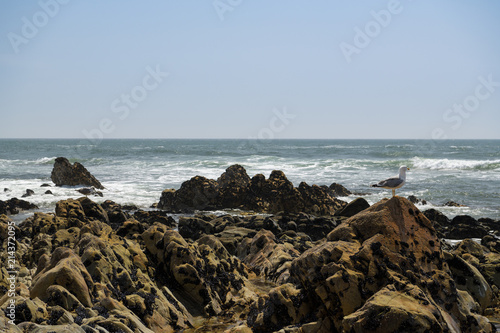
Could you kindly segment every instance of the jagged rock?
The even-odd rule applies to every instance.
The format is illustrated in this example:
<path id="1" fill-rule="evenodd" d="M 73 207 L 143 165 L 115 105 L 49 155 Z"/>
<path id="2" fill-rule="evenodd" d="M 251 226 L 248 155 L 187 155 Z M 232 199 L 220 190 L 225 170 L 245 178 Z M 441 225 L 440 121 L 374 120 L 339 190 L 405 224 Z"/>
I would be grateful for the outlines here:
<path id="1" fill-rule="evenodd" d="M 481 277 L 474 278 L 475 271 L 473 269 L 469 269 L 468 265 L 471 265 L 478 270 L 491 287 L 498 290 L 500 287 L 500 254 L 498 251 L 497 239 L 490 235 L 488 235 L 482 238 L 481 245 L 470 239 L 465 239 L 457 245 L 452 254 L 462 259 L 467 262 L 467 269 L 464 267 L 462 271 L 457 273 L 460 277 L 456 284 L 466 285 L 470 284 L 471 278 L 473 283 L 473 287 L 479 287 L 483 282 Z M 486 292 L 479 292 L 480 297 L 486 296 L 489 287 L 484 286 L 483 290 Z M 485 304 L 482 300 L 480 303 Z M 465 273 L 470 272 L 469 275 Z"/>
<path id="2" fill-rule="evenodd" d="M 261 297 L 258 301 L 253 304 L 247 321 L 248 325 L 258 332 L 262 331 L 270 332 L 277 331 L 284 326 L 290 324 L 300 322 L 305 319 L 313 306 L 302 293 L 302 291 L 297 289 L 291 284 L 284 284 L 270 290 L 269 295 Z"/>
<path id="3" fill-rule="evenodd" d="M 214 231 L 214 227 L 212 223 L 199 218 L 193 217 L 180 217 L 178 227 L 180 235 L 186 238 L 190 238 L 195 241 L 203 235 L 211 235 Z"/>
<path id="4" fill-rule="evenodd" d="M 244 207 L 246 203 L 250 182 L 251 180 L 246 171 L 241 165 L 236 164 L 229 167 L 226 170 L 217 180 L 219 191 L 218 205 L 221 207 L 233 208 Z"/>
<path id="5" fill-rule="evenodd" d="M 423 213 L 428 219 L 442 227 L 448 226 L 450 224 L 450 220 L 442 213 L 434 209 L 430 209 L 423 211 Z"/>
<path id="6" fill-rule="evenodd" d="M 441 332 L 466 330 L 468 332 L 491 332 L 492 327 L 486 318 L 476 315 L 471 315 L 462 326 L 457 326 L 452 317 L 435 303 L 428 293 L 417 286 L 409 284 L 400 289 L 392 285 L 386 286 L 374 295 L 358 310 L 345 317 L 342 322 L 343 331 L 361 332 Z M 467 294 L 458 293 L 458 304 L 468 304 Z M 461 308 L 460 310 L 468 312 L 468 308 Z"/>
<path id="7" fill-rule="evenodd" d="M 419 204 L 426 205 L 427 203 L 427 201 L 423 199 L 420 199 L 413 195 L 411 195 L 407 197 L 408 200 L 414 204 Z"/>
<path id="8" fill-rule="evenodd" d="M 263 229 L 258 232 L 252 239 L 246 238 L 241 242 L 236 251 L 239 258 L 255 272 L 259 275 L 261 274 L 269 279 L 282 282 L 288 279 L 289 274 L 288 270 L 292 260 L 299 256 L 299 252 L 289 243 L 279 244 L 274 234 L 267 230 Z"/>
<path id="9" fill-rule="evenodd" d="M 488 234 L 488 230 L 478 223 L 478 221 L 471 217 L 466 215 L 460 215 L 454 217 L 451 221 L 449 226 L 445 234 L 446 237 L 452 239 L 478 238 L 482 238 Z"/>
<path id="10" fill-rule="evenodd" d="M 29 299 L 29 297 L 19 296 L 19 295 L 14 297 L 15 311 L 15 323 L 18 324 L 27 321 L 31 321 L 40 323 L 45 322 L 48 318 L 48 314 L 45 303 L 38 298 Z M 6 314 L 10 312 L 7 308 L 11 302 L 7 301 L 0 306 L 2 314 Z"/>
<path id="11" fill-rule="evenodd" d="M 119 236 L 130 239 L 138 239 L 142 234 L 148 227 L 148 225 L 146 224 L 133 219 L 124 222 L 121 226 L 117 228 L 116 233 Z"/>
<path id="12" fill-rule="evenodd" d="M 196 176 L 187 181 L 182 184 L 180 189 L 176 191 L 171 189 L 168 189 L 163 191 L 157 208 L 172 212 L 191 212 L 195 210 L 208 210 L 213 209 L 217 206 L 218 186 L 217 182 L 201 176 Z"/>
<path id="13" fill-rule="evenodd" d="M 22 233 L 34 239 L 38 234 L 45 234 L 52 235 L 61 229 L 67 229 L 73 227 L 79 228 L 83 226 L 85 218 L 81 205 L 78 204 L 79 210 L 75 209 L 77 212 L 72 211 L 71 216 L 76 216 L 80 213 L 82 217 L 83 221 L 76 218 L 62 218 L 51 213 L 36 213 L 19 224 Z M 73 200 L 69 199 L 65 202 L 69 201 L 73 202 Z M 61 205 L 59 207 L 64 204 L 60 201 Z"/>
<path id="14" fill-rule="evenodd" d="M 44 193 L 44 194 L 48 194 L 53 195 L 52 191 L 48 190 L 45 192 Z"/>
<path id="15" fill-rule="evenodd" d="M 12 198 L 6 201 L 1 201 L 0 199 L 0 215 L 3 214 L 11 215 L 18 214 L 21 210 L 25 210 L 38 209 L 38 206 L 28 202 L 29 201 L 21 200 L 16 198 Z"/>
<path id="16" fill-rule="evenodd" d="M 215 235 L 224 246 L 231 255 L 236 255 L 237 249 L 239 244 L 246 238 L 252 238 L 256 235 L 257 231 L 247 228 L 243 227 L 231 226 L 227 226 L 221 231 Z"/>
<path id="17" fill-rule="evenodd" d="M 106 211 L 98 204 L 86 197 L 82 197 L 82 198 L 77 199 L 81 206 L 87 219 L 93 218 L 94 219 L 109 224 L 109 218 Z"/>
<path id="18" fill-rule="evenodd" d="M 399 314 L 408 305 L 409 309 L 420 304 L 438 309 L 439 314 L 432 313 L 432 322 L 427 322 L 425 313 L 415 313 L 416 318 L 423 318 L 412 322 L 411 329 L 417 331 L 423 331 L 435 322 L 446 330 L 454 330 L 461 327 L 471 327 L 471 319 L 477 324 L 476 330 L 492 331 L 485 318 L 471 311 L 469 303 L 457 288 L 440 247 L 440 243 L 431 222 L 408 200 L 400 197 L 394 197 L 389 200 L 385 199 L 378 203 L 346 220 L 328 235 L 327 241 L 307 250 L 291 262 L 289 281 L 297 283 L 304 291 L 304 295 L 317 305 L 310 315 L 322 320 L 331 320 L 336 330 L 341 331 L 346 327 L 358 323 L 375 324 L 385 312 Z M 399 304 L 389 304 L 381 298 L 380 303 L 369 301 L 370 297 L 384 295 L 385 298 L 409 293 L 408 300 Z M 370 330 L 366 327 L 367 331 L 379 332 L 375 329 Z M 386 306 L 380 308 L 377 304 Z M 399 322 L 400 327 L 405 322 Z"/>
<path id="19" fill-rule="evenodd" d="M 106 200 L 106 201 L 100 204 L 100 205 L 105 211 L 108 217 L 109 223 L 113 226 L 120 225 L 131 218 L 130 214 L 126 212 L 124 212 L 122 206 L 110 200 Z"/>
<path id="20" fill-rule="evenodd" d="M 303 213 L 293 214 L 285 213 L 287 214 L 277 214 L 276 217 L 279 221 L 280 227 L 284 230 L 291 230 L 305 234 L 313 241 L 317 241 L 326 237 L 331 231 L 337 227 L 343 218 L 339 217 L 316 217 L 316 216 Z"/>
<path id="21" fill-rule="evenodd" d="M 51 180 L 58 186 L 66 185 L 71 186 L 81 185 L 88 186 L 92 186 L 98 189 L 104 189 L 101 183 L 92 175 L 88 171 L 83 165 L 78 162 L 71 164 L 66 158 L 62 157 L 58 157 L 55 161 L 53 169 L 51 175 Z"/>
<path id="22" fill-rule="evenodd" d="M 230 255 L 221 243 L 213 236 L 203 236 L 195 243 L 190 243 L 177 232 L 172 230 L 166 230 L 159 241 L 145 243 L 150 253 L 154 253 L 166 285 L 177 286 L 177 292 L 180 292 L 182 297 L 194 300 L 196 304 L 204 306 L 196 311 L 202 311 L 208 314 L 220 314 L 229 291 L 235 294 L 242 288 L 247 274 L 243 264 L 236 258 Z M 153 226 L 147 232 L 149 236 L 142 235 L 144 239 L 160 237 L 157 227 Z"/>
<path id="23" fill-rule="evenodd" d="M 333 196 L 338 197 L 344 197 L 348 196 L 352 194 L 352 192 L 348 190 L 343 186 L 339 184 L 335 183 L 332 183 L 329 188 L 332 192 Z"/>
<path id="24" fill-rule="evenodd" d="M 44 268 L 34 277 L 33 284 L 29 296 L 33 298 L 38 297 L 46 301 L 48 297 L 47 289 L 53 285 L 59 285 L 65 288 L 71 293 L 85 306 L 92 306 L 92 303 L 88 287 L 92 285 L 92 279 L 79 257 L 69 248 L 59 247 L 52 254 L 50 260 Z"/>
<path id="25" fill-rule="evenodd" d="M 74 319 L 70 312 L 66 310 L 62 307 L 58 305 L 48 307 L 49 316 L 48 323 L 50 325 L 66 325 L 66 324 L 70 325 L 74 323 Z"/>
<path id="26" fill-rule="evenodd" d="M 477 269 L 459 256 L 444 251 L 444 257 L 452 273 L 458 289 L 467 291 L 481 307 L 482 311 L 494 303 L 495 299 L 492 289 L 485 279 Z"/>
<path id="27" fill-rule="evenodd" d="M 183 331 L 194 326 L 193 315 L 220 315 L 223 321 L 232 321 L 229 331 L 327 332 L 346 331 L 378 332 L 399 331 L 439 331 L 490 332 L 493 328 L 481 314 L 496 304 L 495 295 L 500 285 L 500 257 L 496 238 L 489 235 L 482 237 L 483 246 L 466 239 L 450 253 L 443 253 L 434 225 L 408 200 L 398 197 L 382 201 L 350 217 L 316 216 L 317 212 L 330 207 L 322 195 L 325 188 L 302 184 L 295 189 L 282 173 L 276 172 L 270 181 L 259 175 L 249 180 L 249 189 L 258 182 L 263 190 L 259 198 L 250 190 L 245 194 L 249 203 L 277 208 L 287 197 L 290 204 L 319 207 L 306 213 L 282 212 L 273 216 L 259 215 L 242 216 L 203 214 L 180 218 L 179 232 L 172 230 L 172 218 L 162 211 L 134 213 L 134 218 L 111 200 L 99 205 L 87 198 L 62 200 L 56 204 L 56 214 L 37 213 L 22 222 L 16 230 L 18 250 L 15 257 L 20 261 L 18 296 L 26 306 L 25 314 L 34 318 L 15 327 L 42 332 L 70 327 L 73 332 L 165 332 Z M 236 167 L 216 182 L 217 192 L 223 187 L 230 193 L 240 193 L 225 202 L 236 203 L 248 179 L 240 184 L 233 178 L 242 174 L 242 168 Z M 461 217 L 455 220 L 456 224 L 471 227 L 480 225 L 486 230 L 494 230 L 496 221 Z M 9 217 L 0 214 L 0 240 L 4 247 Z M 0 258 L 0 292 L 7 291 L 5 266 Z M 32 304 L 39 304 L 42 310 L 33 315 Z M 6 317 L 0 310 L 0 328 Z M 5 296 L 0 299 L 0 307 L 4 307 Z"/>
<path id="28" fill-rule="evenodd" d="M 330 195 L 330 190 L 315 185 L 310 186 L 303 182 L 296 189 L 282 171 L 273 171 L 267 181 L 263 175 L 259 174 L 250 179 L 243 167 L 239 165 L 233 165 L 228 168 L 217 181 L 198 176 L 194 177 L 188 181 L 184 182 L 179 190 L 168 189 L 163 191 L 157 208 L 173 212 L 191 212 L 195 210 L 208 210 L 232 208 L 262 212 L 276 213 L 281 211 L 298 213 L 303 211 L 319 215 L 329 215 L 347 204 Z"/>
<path id="29" fill-rule="evenodd" d="M 432 221 L 435 229 L 438 234 L 439 238 L 449 238 L 448 231 L 449 233 L 450 225 L 450 219 L 447 217 L 442 213 L 434 209 L 430 209 L 423 211 L 423 213 L 430 221 Z"/>
<path id="30" fill-rule="evenodd" d="M 76 296 L 75 296 L 62 286 L 58 285 L 52 285 L 47 288 L 46 292 L 47 296 L 47 305 L 52 306 L 59 306 L 64 309 L 68 311 L 73 311 L 83 306 Z"/>
<path id="31" fill-rule="evenodd" d="M 345 202 L 339 200 L 334 197 L 330 196 L 330 192 L 322 187 L 315 185 L 310 186 L 303 182 L 298 187 L 301 197 L 298 203 L 299 207 L 303 207 L 303 209 L 290 209 L 284 211 L 295 212 L 303 211 L 305 212 L 317 215 L 332 215 L 338 210 L 342 208 L 346 205 Z"/>
<path id="32" fill-rule="evenodd" d="M 343 208 L 335 212 L 334 216 L 340 216 L 349 217 L 353 216 L 362 211 L 370 207 L 369 203 L 363 198 L 357 198 L 349 203 Z"/>

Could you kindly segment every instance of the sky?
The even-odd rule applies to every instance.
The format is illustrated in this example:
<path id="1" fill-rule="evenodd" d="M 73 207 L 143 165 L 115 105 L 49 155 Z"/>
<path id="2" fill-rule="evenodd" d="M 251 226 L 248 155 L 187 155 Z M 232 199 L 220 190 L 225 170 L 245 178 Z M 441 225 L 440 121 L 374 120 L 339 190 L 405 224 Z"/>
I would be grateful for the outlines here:
<path id="1" fill-rule="evenodd" d="M 500 4 L 497 0 L 469 1 L 462 0 L 316 1 L 281 0 L 131 1 L 23 0 L 0 3 L 0 138 L 240 138 L 405 139 L 500 139 Z"/>

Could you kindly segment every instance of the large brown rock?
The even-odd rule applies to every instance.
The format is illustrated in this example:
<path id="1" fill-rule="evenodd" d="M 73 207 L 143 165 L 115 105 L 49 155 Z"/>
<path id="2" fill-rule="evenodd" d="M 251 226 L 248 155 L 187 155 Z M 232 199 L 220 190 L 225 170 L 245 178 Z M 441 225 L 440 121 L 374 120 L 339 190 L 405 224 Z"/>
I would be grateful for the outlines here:
<path id="1" fill-rule="evenodd" d="M 69 248 L 59 247 L 52 254 L 50 260 L 47 264 L 34 278 L 32 287 L 30 291 L 31 298 L 39 297 L 43 300 L 47 300 L 48 296 L 47 289 L 52 285 L 59 285 L 65 288 L 77 298 L 84 306 L 92 306 L 92 303 L 88 286 L 92 286 L 92 279 L 90 275 L 87 271 L 80 258 Z"/>
<path id="2" fill-rule="evenodd" d="M 155 255 L 155 259 L 158 263 L 157 268 L 161 275 L 160 282 L 170 289 L 175 290 L 174 294 L 182 299 L 190 300 L 188 303 L 197 305 L 191 311 L 213 315 L 221 313 L 230 293 L 234 295 L 238 293 L 245 283 L 247 275 L 246 268 L 239 259 L 229 254 L 220 241 L 212 235 L 206 235 L 194 242 L 184 239 L 178 232 L 171 230 L 164 231 L 153 225 L 143 234 L 143 238 L 154 241 L 146 241 L 146 246 L 149 252 Z"/>
<path id="3" fill-rule="evenodd" d="M 219 204 L 221 207 L 234 208 L 244 207 L 247 200 L 250 182 L 251 180 L 246 171 L 241 165 L 236 164 L 231 166 L 219 177 L 217 181 L 219 188 Z"/>
<path id="4" fill-rule="evenodd" d="M 449 312 L 445 311 L 436 304 L 430 295 L 420 288 L 414 285 L 409 284 L 400 290 L 393 285 L 386 286 L 370 298 L 361 308 L 345 317 L 342 322 L 344 331 L 353 332 L 375 332 L 379 333 L 396 332 L 484 332 L 491 328 L 487 318 L 475 315 L 469 318 L 458 327 L 453 317 Z M 470 306 L 475 312 L 474 304 L 467 293 L 458 293 L 457 304 L 462 306 L 459 311 L 468 312 Z"/>
<path id="5" fill-rule="evenodd" d="M 389 200 L 385 199 L 378 203 L 346 220 L 331 232 L 325 241 L 307 250 L 291 262 L 289 280 L 302 290 L 303 297 L 312 301 L 316 306 L 310 309 L 309 316 L 318 320 L 323 327 L 328 327 L 328 322 L 333 323 L 329 330 L 343 331 L 349 328 L 356 332 L 390 332 L 410 331 L 423 332 L 427 330 L 450 331 L 491 332 L 492 328 L 486 319 L 478 313 L 482 311 L 477 301 L 483 306 L 491 304 L 487 294 L 471 296 L 470 292 L 480 292 L 481 287 L 465 283 L 462 290 L 458 290 L 453 273 L 449 268 L 432 224 L 411 202 L 404 198 L 394 197 Z M 257 306 L 259 313 L 253 314 L 252 318 L 266 317 L 266 311 L 272 311 L 270 307 Z M 292 318 L 287 324 L 299 325 L 304 324 L 304 320 Z M 258 325 L 258 321 L 248 323 Z"/>
<path id="6" fill-rule="evenodd" d="M 217 199 L 219 194 L 218 189 L 218 185 L 215 180 L 211 180 L 201 176 L 196 176 L 182 184 L 180 189 L 176 191 L 170 189 L 164 190 L 158 204 L 158 208 L 161 209 L 173 212 L 191 212 L 195 210 L 208 210 L 217 208 Z"/>
<path id="7" fill-rule="evenodd" d="M 78 162 L 71 164 L 67 158 L 62 157 L 58 157 L 55 161 L 53 169 L 51 175 L 51 180 L 58 186 L 66 185 L 71 186 L 81 185 L 88 186 L 92 186 L 98 189 L 105 189 L 102 185 L 83 165 Z"/>
<path id="8" fill-rule="evenodd" d="M 24 302 L 21 309 L 25 317 L 19 316 L 27 330 L 60 331 L 56 326 L 71 324 L 93 331 L 90 327 L 102 327 L 109 331 L 140 332 L 171 332 L 180 331 L 193 326 L 193 317 L 184 306 L 168 288 L 159 282 L 163 273 L 149 260 L 157 257 L 146 250 L 145 243 L 162 239 L 167 227 L 161 223 L 153 222 L 151 237 L 141 238 L 148 225 L 132 219 L 126 220 L 114 231 L 107 211 L 120 211 L 117 207 L 106 210 L 100 205 L 86 198 L 62 200 L 56 204 L 56 214 L 37 213 L 20 224 L 16 231 L 19 236 L 18 249 L 20 268 L 18 278 L 20 285 L 26 284 L 23 290 L 17 292 L 21 297 L 37 300 Z M 2 231 L 9 221 L 5 215 L 0 215 L 0 240 L 2 240 Z M 40 311 L 32 309 L 32 302 L 40 303 Z M 5 277 L 6 271 L 2 262 L 0 277 Z M 6 285 L 0 283 L 0 290 L 7 290 Z M 162 234 L 158 239 L 154 230 Z M 37 324 L 44 324 L 35 327 L 35 319 Z"/>

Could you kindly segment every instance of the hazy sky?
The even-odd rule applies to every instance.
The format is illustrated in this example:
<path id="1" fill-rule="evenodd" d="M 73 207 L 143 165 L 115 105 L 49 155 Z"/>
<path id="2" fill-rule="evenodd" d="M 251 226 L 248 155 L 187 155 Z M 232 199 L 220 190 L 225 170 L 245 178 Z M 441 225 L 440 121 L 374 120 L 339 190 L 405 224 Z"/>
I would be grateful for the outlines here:
<path id="1" fill-rule="evenodd" d="M 61 138 L 254 138 L 500 138 L 500 2 L 496 0 L 398 1 L 309 1 L 283 0 L 129 1 L 26 0 L 1 2 L 0 11 L 0 137 Z"/>

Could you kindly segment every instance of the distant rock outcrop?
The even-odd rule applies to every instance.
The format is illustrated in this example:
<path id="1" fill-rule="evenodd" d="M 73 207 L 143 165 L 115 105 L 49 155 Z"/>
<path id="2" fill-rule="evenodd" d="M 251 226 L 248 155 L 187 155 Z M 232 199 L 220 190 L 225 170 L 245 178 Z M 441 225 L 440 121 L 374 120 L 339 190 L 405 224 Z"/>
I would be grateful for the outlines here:
<path id="1" fill-rule="evenodd" d="M 160 209 L 172 212 L 188 212 L 196 210 L 233 209 L 251 210 L 257 212 L 263 212 L 274 213 L 282 211 L 290 213 L 296 213 L 303 212 L 318 215 L 329 215 L 344 207 L 346 203 L 333 197 L 329 189 L 315 185 L 310 186 L 303 182 L 295 188 L 282 171 L 273 171 L 267 180 L 263 174 L 258 174 L 250 178 L 244 168 L 239 165 L 232 165 L 221 175 L 217 181 L 200 176 L 194 177 L 182 184 L 179 190 L 168 189 L 163 192 L 157 207 Z"/>
<path id="2" fill-rule="evenodd" d="M 71 186 L 81 185 L 88 186 L 92 186 L 98 189 L 105 189 L 102 185 L 83 165 L 78 162 L 71 164 L 67 158 L 62 157 L 58 157 L 55 161 L 53 169 L 51 175 L 51 180 L 58 186 L 66 185 Z"/>
<path id="3" fill-rule="evenodd" d="M 27 201 L 15 198 L 12 198 L 6 201 L 1 201 L 0 199 L 0 215 L 2 214 L 6 214 L 8 215 L 13 214 L 17 214 L 22 210 L 38 209 L 38 206 Z"/>

